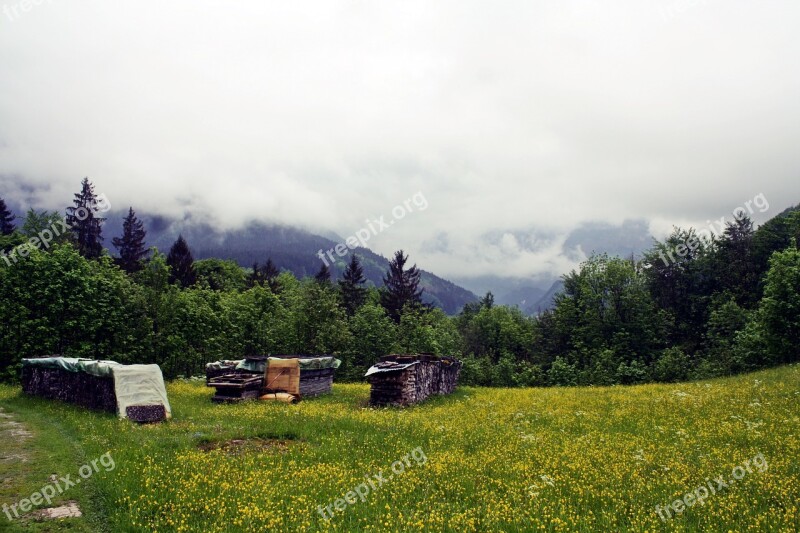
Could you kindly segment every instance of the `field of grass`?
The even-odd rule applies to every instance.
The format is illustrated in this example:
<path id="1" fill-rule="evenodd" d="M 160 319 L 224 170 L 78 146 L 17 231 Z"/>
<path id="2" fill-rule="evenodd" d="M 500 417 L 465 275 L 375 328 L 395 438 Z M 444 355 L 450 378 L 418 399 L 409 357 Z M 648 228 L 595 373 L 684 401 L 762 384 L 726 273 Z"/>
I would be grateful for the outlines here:
<path id="1" fill-rule="evenodd" d="M 367 385 L 335 385 L 333 395 L 292 405 L 258 402 L 236 405 L 213 405 L 210 390 L 201 382 L 175 382 L 167 387 L 175 418 L 165 424 L 140 426 L 79 408 L 22 396 L 18 387 L 0 386 L 0 407 L 7 418 L 0 419 L 0 504 L 14 504 L 46 484 L 50 474 L 78 476 L 79 467 L 110 451 L 115 469 L 102 468 L 57 498 L 78 501 L 86 516 L 47 523 L 26 516 L 10 521 L 0 513 L 0 529 L 15 531 L 319 531 L 800 531 L 800 366 L 795 365 L 732 378 L 685 384 L 598 388 L 510 389 L 467 388 L 409 409 L 369 409 Z M 699 487 L 715 487 L 703 501 L 662 520 L 656 512 L 688 493 L 703 496 Z M 6 438 L 3 419 L 19 422 L 31 435 L 24 438 Z M 713 481 L 722 476 L 727 488 Z"/>

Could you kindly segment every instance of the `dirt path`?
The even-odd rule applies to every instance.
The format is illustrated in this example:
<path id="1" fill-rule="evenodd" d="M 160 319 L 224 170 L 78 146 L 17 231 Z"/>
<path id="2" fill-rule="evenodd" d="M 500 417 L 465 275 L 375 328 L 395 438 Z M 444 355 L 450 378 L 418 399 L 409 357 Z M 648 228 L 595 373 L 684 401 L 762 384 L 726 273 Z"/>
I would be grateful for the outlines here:
<path id="1" fill-rule="evenodd" d="M 27 430 L 24 425 L 14 420 L 13 416 L 9 414 L 0 406 L 0 442 L 6 443 L 0 450 L 0 460 L 6 462 L 13 461 L 24 462 L 28 462 L 30 458 L 24 450 L 24 443 L 33 437 L 32 433 Z"/>

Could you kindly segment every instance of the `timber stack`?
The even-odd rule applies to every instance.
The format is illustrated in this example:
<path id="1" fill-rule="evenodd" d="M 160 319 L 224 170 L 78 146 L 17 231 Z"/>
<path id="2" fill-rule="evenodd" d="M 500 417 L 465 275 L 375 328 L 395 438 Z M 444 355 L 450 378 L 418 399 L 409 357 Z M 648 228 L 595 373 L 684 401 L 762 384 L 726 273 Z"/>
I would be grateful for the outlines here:
<path id="1" fill-rule="evenodd" d="M 365 374 L 371 386 L 370 404 L 375 406 L 386 405 L 405 406 L 421 402 L 435 394 L 450 394 L 456 387 L 462 364 L 460 360 L 450 357 L 440 357 L 430 354 L 405 354 L 384 356 Z"/>
<path id="2" fill-rule="evenodd" d="M 276 355 L 274 356 L 249 356 L 242 360 L 224 360 L 206 364 L 206 382 L 209 387 L 214 387 L 218 390 L 212 400 L 216 402 L 233 402 L 257 398 L 267 392 L 274 392 L 266 379 L 270 360 L 286 360 L 297 359 L 300 370 L 299 383 L 299 397 L 309 398 L 331 392 L 336 368 L 340 367 L 341 361 L 330 356 L 300 355 Z"/>
<path id="3" fill-rule="evenodd" d="M 23 392 L 29 395 L 76 404 L 82 407 L 115 413 L 121 418 L 126 418 L 138 422 L 160 422 L 172 416 L 160 368 L 156 365 L 123 365 L 113 361 L 101 361 L 53 356 L 23 359 L 21 380 Z"/>

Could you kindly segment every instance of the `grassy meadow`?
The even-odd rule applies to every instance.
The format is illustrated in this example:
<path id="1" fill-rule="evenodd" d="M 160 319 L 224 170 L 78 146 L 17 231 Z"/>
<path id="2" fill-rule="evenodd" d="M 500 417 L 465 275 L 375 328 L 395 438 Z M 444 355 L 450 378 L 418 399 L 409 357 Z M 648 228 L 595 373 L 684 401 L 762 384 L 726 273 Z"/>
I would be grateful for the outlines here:
<path id="1" fill-rule="evenodd" d="M 167 386 L 174 418 L 165 424 L 141 426 L 103 414 L 23 396 L 17 387 L 0 385 L 0 504 L 12 505 L 47 484 L 49 474 L 78 476 L 79 467 L 109 452 L 114 459 L 113 471 L 102 468 L 53 502 L 78 501 L 84 517 L 43 522 L 30 513 L 12 521 L 0 513 L 0 530 L 17 531 L 644 531 L 795 531 L 800 530 L 800 366 L 794 365 L 736 377 L 693 383 L 615 387 L 520 389 L 460 388 L 455 394 L 406 409 L 367 408 L 368 385 L 336 384 L 331 395 L 293 405 L 261 402 L 220 406 L 209 402 L 213 391 L 199 381 L 174 382 Z M 656 511 L 720 476 L 729 481 L 739 478 L 683 512 L 662 520 Z"/>

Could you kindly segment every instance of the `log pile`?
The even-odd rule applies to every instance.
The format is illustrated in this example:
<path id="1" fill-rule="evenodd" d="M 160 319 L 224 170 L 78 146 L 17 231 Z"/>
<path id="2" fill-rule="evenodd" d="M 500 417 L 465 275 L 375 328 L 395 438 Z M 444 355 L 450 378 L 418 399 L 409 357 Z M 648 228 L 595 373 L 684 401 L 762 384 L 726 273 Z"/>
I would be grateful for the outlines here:
<path id="1" fill-rule="evenodd" d="M 218 393 L 211 399 L 216 402 L 229 401 L 239 401 L 253 398 L 252 390 L 254 386 L 250 378 L 257 378 L 263 393 L 268 391 L 263 390 L 265 386 L 264 373 L 252 369 L 260 362 L 264 362 L 269 358 L 266 356 L 251 356 L 245 360 L 251 363 L 250 369 L 237 368 L 239 361 L 220 361 L 206 365 L 206 380 L 207 386 L 218 388 Z M 302 398 L 310 398 L 331 392 L 336 368 L 303 368 L 301 363 L 300 372 L 299 393 Z M 319 356 L 305 355 L 276 355 L 271 357 L 281 359 L 291 359 L 308 360 L 320 358 Z M 248 383 L 246 389 L 240 385 L 244 382 Z M 222 391 L 217 387 L 222 384 Z"/>
<path id="2" fill-rule="evenodd" d="M 208 385 L 215 388 L 216 392 L 211 401 L 218 403 L 225 402 L 237 402 L 252 399 L 256 399 L 260 396 L 264 381 L 264 377 L 259 375 L 230 374 L 219 377 L 212 378 Z"/>
<path id="3" fill-rule="evenodd" d="M 162 421 L 166 419 L 166 411 L 164 405 L 138 405 L 134 406 L 128 406 L 126 409 L 126 414 L 127 418 L 133 421 L 141 423 L 152 423 Z"/>
<path id="4" fill-rule="evenodd" d="M 28 395 L 75 404 L 87 408 L 109 412 L 139 422 L 158 422 L 170 417 L 171 413 L 160 369 L 155 365 L 122 365 L 113 361 L 101 361 L 54 356 L 23 359 L 21 379 L 23 392 Z"/>
<path id="5" fill-rule="evenodd" d="M 335 370 L 336 369 L 330 368 L 329 369 L 301 370 L 300 375 L 300 395 L 305 398 L 313 397 L 331 392 Z"/>
<path id="6" fill-rule="evenodd" d="M 366 376 L 371 386 L 370 399 L 371 405 L 394 405 L 405 406 L 420 402 L 435 394 L 448 394 L 455 390 L 462 363 L 456 359 L 449 357 L 440 358 L 429 354 L 415 354 L 413 355 L 395 355 L 385 356 L 367 372 Z"/>
<path id="7" fill-rule="evenodd" d="M 206 384 L 208 385 L 212 378 L 219 377 L 229 374 L 241 373 L 235 369 L 239 361 L 228 361 L 226 360 L 206 365 Z M 240 371 L 244 373 L 250 373 L 246 371 Z"/>
<path id="8" fill-rule="evenodd" d="M 71 372 L 63 369 L 47 368 L 32 366 L 22 366 L 22 387 L 24 393 L 31 395 L 53 400 L 58 400 L 79 405 L 86 408 L 117 413 L 117 402 L 113 377 L 99 377 L 81 372 Z"/>
<path id="9" fill-rule="evenodd" d="M 441 370 L 439 380 L 439 389 L 438 394 L 449 394 L 453 392 L 457 386 L 459 376 L 462 365 L 461 361 L 451 357 L 441 357 Z"/>

